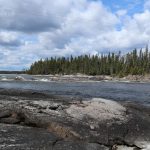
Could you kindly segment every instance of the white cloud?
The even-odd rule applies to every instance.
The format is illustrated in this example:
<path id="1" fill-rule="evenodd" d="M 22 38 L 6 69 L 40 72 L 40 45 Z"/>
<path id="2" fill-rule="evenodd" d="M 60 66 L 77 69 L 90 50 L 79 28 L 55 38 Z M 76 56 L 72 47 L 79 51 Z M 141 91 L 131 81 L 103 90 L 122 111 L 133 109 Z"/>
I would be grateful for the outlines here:
<path id="1" fill-rule="evenodd" d="M 6 46 L 11 47 L 15 47 L 21 45 L 21 42 L 18 38 L 18 34 L 13 32 L 6 32 L 2 31 L 4 32 L 0 32 L 0 45 L 3 46 L 8 47 Z"/>
<path id="2" fill-rule="evenodd" d="M 16 31 L 27 32 L 38 32 L 50 30 L 57 28 L 60 26 L 60 22 L 62 22 L 66 14 L 67 13 L 68 13 L 70 4 L 69 0 L 64 0 L 63 3 L 59 0 L 53 1 L 49 0 L 45 1 L 37 0 L 22 0 L 24 1 L 16 0 L 0 0 L 0 23 L 1 21 L 0 28 L 3 29 Z"/>
<path id="3" fill-rule="evenodd" d="M 40 42 L 45 48 L 54 49 L 60 49 L 60 53 L 64 52 L 66 55 L 65 50 L 70 54 L 71 53 L 76 54 L 81 54 L 86 51 L 86 52 L 90 53 L 90 50 L 94 50 L 95 47 L 97 51 L 100 47 L 96 48 L 97 44 L 94 46 L 92 41 L 94 41 L 96 37 L 107 32 L 112 32 L 110 31 L 115 30 L 115 26 L 119 21 L 117 17 L 106 9 L 104 7 L 100 2 L 93 2 L 89 3 L 87 2 L 83 4 L 85 5 L 81 5 L 80 8 L 73 7 L 69 14 L 66 17 L 66 18 L 60 28 L 51 32 L 41 33 L 39 36 Z M 70 53 L 68 52 L 68 49 L 70 49 Z"/>
<path id="4" fill-rule="evenodd" d="M 127 10 L 125 9 L 121 9 L 116 12 L 116 14 L 119 16 L 117 17 L 121 17 L 127 15 Z"/>
<path id="5" fill-rule="evenodd" d="M 145 10 L 141 13 L 136 13 L 132 16 L 127 15 L 127 10 L 121 9 L 114 13 L 107 9 L 100 1 L 78 0 L 54 0 L 56 1 L 49 0 L 45 1 L 41 0 L 31 0 L 33 1 L 25 0 L 22 1 L 18 0 L 0 0 L 0 47 L 1 45 L 0 54 L 0 59 L 1 67 L 6 68 L 9 66 L 16 68 L 19 66 L 22 68 L 29 66 L 35 60 L 42 58 L 54 56 L 59 56 L 78 55 L 87 53 L 88 54 L 95 54 L 106 51 L 112 51 L 127 50 L 132 49 L 136 47 L 144 47 L 150 39 L 150 11 L 149 7 L 150 1 L 146 1 L 144 6 Z"/>

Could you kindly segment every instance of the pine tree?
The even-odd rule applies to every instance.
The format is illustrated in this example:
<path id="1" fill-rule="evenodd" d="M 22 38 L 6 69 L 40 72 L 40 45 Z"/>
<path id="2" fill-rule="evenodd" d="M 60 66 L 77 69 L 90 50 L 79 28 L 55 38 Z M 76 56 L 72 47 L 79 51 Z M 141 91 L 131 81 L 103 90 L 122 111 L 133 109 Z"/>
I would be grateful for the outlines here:
<path id="1" fill-rule="evenodd" d="M 141 75 L 150 73 L 150 54 L 148 50 L 148 45 L 145 50 L 144 52 L 142 49 L 138 52 L 135 48 L 132 52 L 125 54 L 127 55 L 121 55 L 121 52 L 117 53 L 112 53 L 97 55 L 89 56 L 91 55 L 84 55 L 76 57 L 71 56 L 66 58 L 67 57 L 52 58 L 54 57 L 48 58 L 50 59 L 46 58 L 45 60 L 40 59 L 39 61 L 34 62 L 26 72 L 26 73 L 33 74 L 71 74 L 80 73 L 90 75 L 109 75 L 113 76 L 113 75 L 117 76 L 118 75 L 121 77 L 131 74 L 134 75 L 140 74 Z"/>

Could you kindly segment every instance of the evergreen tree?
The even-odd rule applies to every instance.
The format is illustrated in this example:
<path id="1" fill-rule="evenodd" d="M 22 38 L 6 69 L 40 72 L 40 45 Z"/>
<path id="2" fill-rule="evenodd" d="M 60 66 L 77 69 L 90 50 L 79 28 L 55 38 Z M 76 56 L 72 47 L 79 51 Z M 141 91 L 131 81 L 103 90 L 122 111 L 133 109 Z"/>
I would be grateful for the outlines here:
<path id="1" fill-rule="evenodd" d="M 48 59 L 47 57 L 45 60 L 40 59 L 39 61 L 34 62 L 26 72 L 26 73 L 31 74 L 71 74 L 80 73 L 90 75 L 105 75 L 118 76 L 122 77 L 130 74 L 134 75 L 138 75 L 149 74 L 150 72 L 150 52 L 148 51 L 148 47 L 147 45 L 145 50 L 141 49 L 138 53 L 137 49 L 135 49 L 131 52 L 126 54 L 127 55 L 121 55 L 121 52 L 117 53 L 108 53 L 107 55 L 103 55 L 105 54 L 89 56 L 91 55 L 84 55 L 76 57 L 71 56 L 67 58 L 65 57 L 54 58 L 52 57 Z"/>

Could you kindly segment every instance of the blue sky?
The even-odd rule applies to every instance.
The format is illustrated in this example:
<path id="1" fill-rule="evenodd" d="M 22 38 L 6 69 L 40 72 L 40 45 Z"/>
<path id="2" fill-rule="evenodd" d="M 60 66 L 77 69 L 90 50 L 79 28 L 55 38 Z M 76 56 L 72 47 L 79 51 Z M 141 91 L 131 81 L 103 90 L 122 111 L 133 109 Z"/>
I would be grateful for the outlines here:
<path id="1" fill-rule="evenodd" d="M 150 0 L 62 0 L 45 0 L 47 1 L 39 0 L 0 0 L 0 66 L 0 70 L 21 70 L 27 68 L 35 61 L 41 58 L 53 57 L 88 54 L 97 54 L 107 52 L 121 51 L 125 53 L 135 48 L 142 48 L 149 44 L 150 38 Z"/>
<path id="2" fill-rule="evenodd" d="M 109 8 L 111 9 L 111 11 L 115 13 L 117 11 L 121 9 L 125 9 L 127 10 L 129 15 L 134 15 L 136 13 L 140 13 L 144 10 L 143 6 L 144 8 L 144 2 L 146 1 L 142 0 L 102 0 L 103 4 Z"/>

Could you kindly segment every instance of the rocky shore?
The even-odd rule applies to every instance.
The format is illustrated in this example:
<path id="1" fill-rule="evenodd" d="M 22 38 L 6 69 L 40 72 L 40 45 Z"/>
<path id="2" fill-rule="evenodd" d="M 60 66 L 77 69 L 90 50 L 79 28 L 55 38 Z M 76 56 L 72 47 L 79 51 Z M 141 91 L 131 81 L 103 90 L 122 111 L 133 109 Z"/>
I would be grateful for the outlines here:
<path id="1" fill-rule="evenodd" d="M 17 91 L 0 89 L 0 149 L 5 150 L 75 150 L 137 150 L 141 149 L 146 150 L 150 150 L 150 108 L 148 107 L 130 102 L 118 102 L 99 98 L 87 99 L 82 99 L 63 97 L 38 93 L 34 91 Z"/>
<path id="2" fill-rule="evenodd" d="M 1 74 L 0 77 L 0 81 L 35 81 L 52 82 L 96 82 L 103 81 L 120 82 L 149 82 L 150 84 L 150 75 L 130 75 L 123 77 L 116 76 L 102 75 L 94 75 L 96 76 L 81 74 L 77 73 L 79 74 L 69 75 L 63 75 L 59 74 L 51 75 L 52 74 L 46 75 L 37 75 L 19 74 Z"/>
<path id="3" fill-rule="evenodd" d="M 118 77 L 116 76 L 112 77 L 114 76 L 100 75 L 92 76 L 80 74 L 75 74 L 77 75 L 33 75 L 33 77 L 36 81 L 37 80 L 41 79 L 41 81 L 63 81 L 78 82 L 87 81 L 85 82 L 92 81 L 115 81 L 120 82 L 118 81 L 123 82 L 150 82 L 150 75 L 130 75 L 123 77 Z M 20 79 L 21 81 L 21 78 L 18 78 L 18 80 Z"/>

